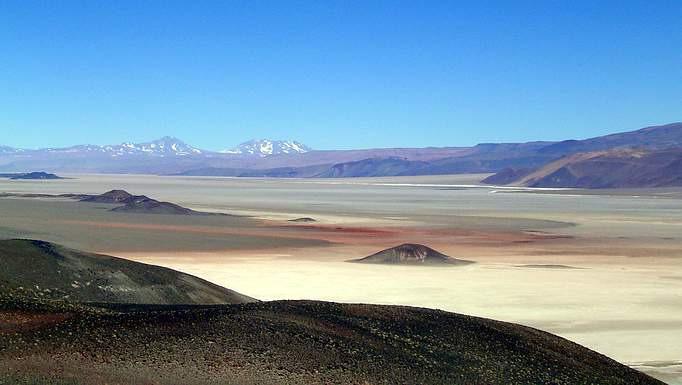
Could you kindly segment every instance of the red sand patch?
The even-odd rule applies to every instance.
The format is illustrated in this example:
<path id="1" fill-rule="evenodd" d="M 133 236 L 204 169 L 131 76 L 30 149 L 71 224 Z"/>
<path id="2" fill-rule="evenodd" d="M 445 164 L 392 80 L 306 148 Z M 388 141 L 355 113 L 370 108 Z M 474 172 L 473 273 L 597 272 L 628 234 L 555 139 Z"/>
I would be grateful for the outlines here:
<path id="1" fill-rule="evenodd" d="M 118 228 L 168 232 L 241 236 L 258 236 L 262 237 L 319 240 L 342 244 L 355 245 L 370 245 L 408 243 L 419 243 L 435 245 L 450 245 L 454 244 L 466 246 L 497 247 L 508 247 L 532 243 L 564 240 L 570 237 L 540 232 L 535 232 L 500 230 L 487 230 L 456 228 L 394 227 L 387 228 L 362 226 L 314 225 L 284 225 L 265 222 L 261 226 L 245 227 L 220 227 L 185 225 L 173 225 L 142 223 L 107 222 L 89 221 L 59 221 L 65 224 L 105 228 Z"/>
<path id="2" fill-rule="evenodd" d="M 278 227 L 287 230 L 286 234 L 306 233 L 311 236 L 333 242 L 355 245 L 360 244 L 372 244 L 379 240 L 383 242 L 415 243 L 456 244 L 471 246 L 508 246 L 519 243 L 530 243 L 569 239 L 572 237 L 540 232 L 489 230 L 476 230 L 459 228 L 394 227 L 387 228 L 363 227 L 343 227 L 331 225 L 308 225 L 302 226 L 290 225 Z"/>
<path id="3" fill-rule="evenodd" d="M 0 312 L 0 334 L 8 334 L 43 328 L 57 324 L 58 324 L 72 317 L 72 314 L 68 313 L 34 313 L 25 311 L 13 310 L 4 310 Z"/>

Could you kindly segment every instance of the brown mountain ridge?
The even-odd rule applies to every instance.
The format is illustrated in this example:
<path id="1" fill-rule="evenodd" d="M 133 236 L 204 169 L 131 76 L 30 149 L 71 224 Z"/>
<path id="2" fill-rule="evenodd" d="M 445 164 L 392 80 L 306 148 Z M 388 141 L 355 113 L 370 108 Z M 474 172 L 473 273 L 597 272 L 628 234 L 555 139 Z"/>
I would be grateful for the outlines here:
<path id="1" fill-rule="evenodd" d="M 484 183 L 495 184 L 506 184 L 533 187 L 590 188 L 630 188 L 682 186 L 682 147 L 658 150 L 642 149 L 618 149 L 580 153 L 564 157 L 549 163 L 535 170 L 517 170 L 507 169 L 483 180 Z"/>

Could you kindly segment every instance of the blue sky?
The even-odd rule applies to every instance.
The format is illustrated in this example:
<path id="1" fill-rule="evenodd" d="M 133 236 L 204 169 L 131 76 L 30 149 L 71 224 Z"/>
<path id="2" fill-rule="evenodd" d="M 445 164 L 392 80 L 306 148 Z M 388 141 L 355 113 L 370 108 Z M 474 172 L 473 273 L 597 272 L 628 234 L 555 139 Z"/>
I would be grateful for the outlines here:
<path id="1" fill-rule="evenodd" d="M 470 145 L 480 142 L 551 140 L 586 137 L 682 120 L 682 4 L 678 1 L 506 1 L 502 2 L 300 1 L 7 1 L 0 3 L 0 144 L 22 147 L 59 146 L 84 143 L 104 144 L 148 140 L 170 134 L 202 148 L 222 149 L 254 137 L 294 138 L 320 149 L 408 146 Z"/>

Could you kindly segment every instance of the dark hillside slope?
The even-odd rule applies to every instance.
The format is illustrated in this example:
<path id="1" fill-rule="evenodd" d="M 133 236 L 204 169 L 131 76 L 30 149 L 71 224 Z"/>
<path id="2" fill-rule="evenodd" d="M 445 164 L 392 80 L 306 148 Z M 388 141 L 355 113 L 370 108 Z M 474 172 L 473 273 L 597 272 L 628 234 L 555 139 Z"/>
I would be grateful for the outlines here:
<path id="1" fill-rule="evenodd" d="M 104 384 L 404 384 L 568 385 L 587 384 L 613 385 L 663 384 L 658 381 L 565 339 L 534 329 L 518 325 L 435 310 L 405 307 L 301 301 L 283 301 L 207 307 L 197 306 L 108 306 L 104 308 L 26 304 L 11 299 L 0 302 L 0 375 L 33 379 L 48 375 L 70 379 L 75 383 Z"/>
<path id="2" fill-rule="evenodd" d="M 166 268 L 144 264 L 110 256 L 88 253 L 66 248 L 56 244 L 35 240 L 0 240 L 0 285 L 5 289 L 32 297 L 80 302 L 139 303 L 152 304 L 219 304 L 248 302 L 254 299 L 196 277 Z"/>

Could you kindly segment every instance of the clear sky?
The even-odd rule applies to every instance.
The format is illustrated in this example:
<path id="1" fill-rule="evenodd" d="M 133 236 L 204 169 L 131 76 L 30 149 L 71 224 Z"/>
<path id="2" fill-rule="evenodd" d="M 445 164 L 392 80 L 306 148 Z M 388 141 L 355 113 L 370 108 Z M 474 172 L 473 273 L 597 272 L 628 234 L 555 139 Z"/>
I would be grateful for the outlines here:
<path id="1" fill-rule="evenodd" d="M 469 1 L 214 1 L 3 1 L 0 6 L 0 144 L 30 148 L 88 143 L 101 144 L 151 140 L 164 135 L 176 136 L 196 146 L 209 149 L 227 148 L 251 138 L 293 138 L 320 149 L 408 146 L 453 146 L 489 142 L 580 138 L 682 120 L 682 3 L 678 1 Z"/>

